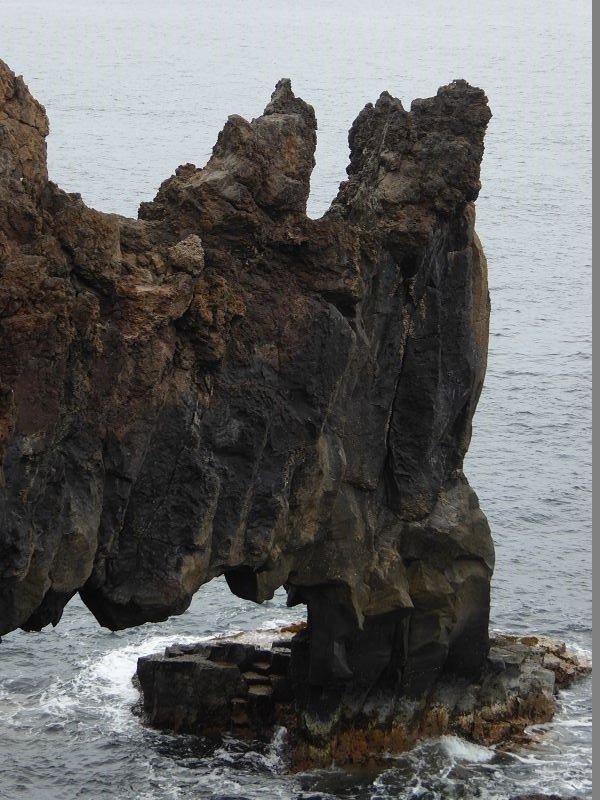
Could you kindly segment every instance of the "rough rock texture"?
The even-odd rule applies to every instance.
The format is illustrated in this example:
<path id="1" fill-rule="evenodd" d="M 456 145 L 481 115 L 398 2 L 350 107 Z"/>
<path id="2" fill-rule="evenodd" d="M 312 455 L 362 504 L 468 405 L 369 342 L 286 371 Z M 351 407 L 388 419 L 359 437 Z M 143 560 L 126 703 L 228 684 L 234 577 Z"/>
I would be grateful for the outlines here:
<path id="1" fill-rule="evenodd" d="M 181 165 L 134 220 L 94 211 L 47 180 L 45 155 L 46 115 L 19 78 L 0 62 L 0 631 L 37 629 L 59 620 L 64 606 L 77 591 L 102 625 L 118 629 L 184 612 L 198 586 L 223 573 L 235 594 L 260 602 L 286 584 L 290 602 L 308 605 L 308 631 L 294 670 L 307 702 L 319 705 L 323 687 L 352 679 L 365 695 L 384 686 L 419 698 L 441 672 L 477 675 L 488 653 L 489 588 L 494 556 L 488 524 L 461 469 L 486 366 L 489 309 L 485 259 L 473 227 L 488 108 L 483 92 L 457 80 L 407 110 L 387 92 L 361 112 L 351 128 L 348 177 L 324 218 L 311 221 L 305 213 L 316 138 L 315 112 L 281 80 L 262 116 L 250 121 L 230 116 L 204 169 Z"/>
<path id="2" fill-rule="evenodd" d="M 348 683 L 339 697 L 330 687 L 328 696 L 321 696 L 321 713 L 308 715 L 302 697 L 305 685 L 294 680 L 294 648 L 305 632 L 273 631 L 277 637 L 271 648 L 253 645 L 251 633 L 214 640 L 195 645 L 173 645 L 161 653 L 139 658 L 137 672 L 144 716 L 151 726 L 206 736 L 226 733 L 272 739 L 275 724 L 287 726 L 290 764 L 294 769 L 328 764 L 363 764 L 412 747 L 419 739 L 454 734 L 486 746 L 528 742 L 526 727 L 550 721 L 556 711 L 556 693 L 590 671 L 590 663 L 567 650 L 564 643 L 544 637 L 495 636 L 491 643 L 490 653 L 477 680 L 444 674 L 417 702 L 383 689 L 364 698 L 361 688 Z"/>
<path id="3" fill-rule="evenodd" d="M 520 794 L 520 795 L 511 797 L 510 800 L 580 800 L 580 798 L 573 796 L 567 797 L 559 795 L 554 794 L 550 795 L 539 793 L 535 793 L 533 794 Z"/>
<path id="4" fill-rule="evenodd" d="M 274 725 L 285 722 L 293 731 L 294 697 L 290 677 L 290 632 L 279 633 L 278 640 L 271 648 L 258 647 L 243 636 L 219 639 L 193 645 L 174 645 L 166 648 L 164 653 L 138 658 L 136 677 L 141 692 L 143 717 L 151 726 L 177 732 L 219 737 L 226 733 L 232 733 L 238 737 L 272 737 Z"/>

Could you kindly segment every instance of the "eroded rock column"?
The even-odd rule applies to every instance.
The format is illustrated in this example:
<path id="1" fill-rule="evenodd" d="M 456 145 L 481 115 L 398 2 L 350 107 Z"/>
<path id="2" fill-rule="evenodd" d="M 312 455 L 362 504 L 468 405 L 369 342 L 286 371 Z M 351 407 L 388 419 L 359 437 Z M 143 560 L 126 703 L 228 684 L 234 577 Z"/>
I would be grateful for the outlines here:
<path id="1" fill-rule="evenodd" d="M 233 592 L 260 603 L 284 584 L 291 602 L 307 604 L 309 628 L 294 645 L 291 671 L 308 730 L 317 711 L 332 723 L 357 714 L 378 690 L 421 698 L 443 672 L 472 677 L 482 668 L 488 649 L 489 589 L 494 553 L 487 522 L 461 469 L 486 368 L 489 308 L 485 258 L 474 227 L 484 133 L 490 114 L 484 92 L 458 80 L 407 109 L 387 92 L 360 113 L 350 131 L 349 175 L 325 216 L 311 221 L 305 213 L 317 135 L 313 108 L 293 94 L 289 80 L 280 80 L 263 114 L 252 121 L 230 116 L 204 169 L 186 163 L 162 184 L 154 201 L 142 204 L 137 221 L 94 211 L 47 180 L 44 139 L 48 129 L 44 111 L 5 64 L 0 64 L 0 447 L 0 633 L 58 623 L 64 606 L 77 591 L 101 624 L 115 630 L 183 612 L 200 585 L 224 574 Z"/>

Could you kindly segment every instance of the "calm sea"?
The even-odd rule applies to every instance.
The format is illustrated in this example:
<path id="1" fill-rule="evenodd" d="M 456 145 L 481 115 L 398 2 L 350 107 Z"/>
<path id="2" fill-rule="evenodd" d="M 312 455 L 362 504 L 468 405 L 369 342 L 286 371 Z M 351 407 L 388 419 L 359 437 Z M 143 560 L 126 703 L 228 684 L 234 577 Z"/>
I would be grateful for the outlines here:
<path id="1" fill-rule="evenodd" d="M 182 162 L 204 164 L 228 114 L 260 115 L 278 78 L 291 77 L 296 93 L 314 105 L 320 123 L 310 214 L 319 217 L 335 194 L 347 162 L 346 132 L 360 109 L 386 89 L 409 105 L 413 98 L 431 96 L 439 86 L 460 77 L 486 90 L 494 116 L 488 130 L 477 225 L 489 260 L 492 312 L 489 369 L 465 469 L 489 518 L 497 550 L 492 616 L 495 629 L 558 636 L 574 647 L 591 652 L 591 6 L 587 0 L 468 0 L 439 2 L 304 0 L 169 0 L 0 0 L 0 56 L 25 79 L 50 116 L 49 165 L 52 179 L 96 208 L 131 215 Z M 503 800 L 521 791 L 543 791 L 591 798 L 591 680 L 563 694 L 560 713 L 552 724 L 539 727 L 539 742 L 514 754 L 474 746 L 452 737 L 425 743 L 373 773 L 327 770 L 290 777 L 285 774 L 283 729 L 268 746 L 248 747 L 230 739 L 215 753 L 194 738 L 170 737 L 143 728 L 129 710 L 136 696 L 130 682 L 137 656 L 172 642 L 294 619 L 298 611 L 285 609 L 283 593 L 259 608 L 231 596 L 220 580 L 201 589 L 186 615 L 114 635 L 98 627 L 79 601 L 71 602 L 59 627 L 36 634 L 10 633 L 0 646 L 0 797 L 39 800 L 177 798 L 324 800 L 331 798 L 444 800 L 453 798 Z"/>

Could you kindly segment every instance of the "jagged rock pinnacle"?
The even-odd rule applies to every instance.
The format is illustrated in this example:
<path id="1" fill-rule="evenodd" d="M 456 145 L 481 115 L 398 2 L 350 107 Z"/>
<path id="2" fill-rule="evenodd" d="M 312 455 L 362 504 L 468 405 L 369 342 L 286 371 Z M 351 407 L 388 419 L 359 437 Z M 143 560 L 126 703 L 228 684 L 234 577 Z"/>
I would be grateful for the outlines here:
<path id="1" fill-rule="evenodd" d="M 251 121 L 230 116 L 204 169 L 182 165 L 134 220 L 94 211 L 48 182 L 45 159 L 46 118 L 43 110 L 5 64 L 0 64 L 0 352 L 2 367 L 0 391 L 0 633 L 54 623 L 77 591 L 101 624 L 117 629 L 183 612 L 199 586 L 222 573 L 239 596 L 261 601 L 285 584 L 290 602 L 307 604 L 311 645 L 299 663 L 309 688 L 353 677 L 369 686 L 393 680 L 406 695 L 418 695 L 442 670 L 475 673 L 485 659 L 493 549 L 486 520 L 461 470 L 486 366 L 488 310 L 485 257 L 474 231 L 474 209 L 488 108 L 484 93 L 458 80 L 407 110 L 387 92 L 360 113 L 350 132 L 350 174 L 325 217 L 311 221 L 305 214 L 316 141 L 314 110 L 293 94 L 289 79 L 280 80 L 263 115 Z"/>

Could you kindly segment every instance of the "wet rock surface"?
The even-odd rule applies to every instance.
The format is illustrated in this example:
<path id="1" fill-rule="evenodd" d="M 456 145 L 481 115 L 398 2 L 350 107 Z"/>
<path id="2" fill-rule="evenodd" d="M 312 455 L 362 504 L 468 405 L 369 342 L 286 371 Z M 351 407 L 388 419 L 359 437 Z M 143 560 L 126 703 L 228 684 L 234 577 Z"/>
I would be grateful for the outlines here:
<path id="1" fill-rule="evenodd" d="M 285 584 L 290 604 L 307 604 L 308 630 L 292 646 L 291 680 L 308 725 L 319 729 L 319 714 L 344 702 L 354 715 L 382 691 L 419 703 L 443 673 L 465 680 L 479 676 L 488 656 L 489 587 L 495 557 L 487 521 L 461 469 L 486 368 L 489 308 L 486 263 L 474 226 L 484 134 L 490 115 L 484 92 L 456 80 L 429 99 L 414 101 L 409 111 L 386 92 L 359 114 L 350 131 L 348 179 L 321 220 L 305 214 L 316 141 L 315 112 L 281 80 L 263 114 L 252 121 L 230 116 L 205 168 L 181 165 L 133 220 L 95 211 L 48 180 L 46 166 L 47 115 L 19 78 L 0 62 L 0 555 L 0 633 L 55 624 L 76 591 L 102 625 L 115 630 L 182 613 L 200 585 L 222 574 L 235 594 L 260 603 Z M 180 690 L 202 679 L 234 698 L 264 709 L 267 695 L 288 691 L 283 684 L 250 683 L 241 696 L 234 669 L 178 655 Z M 195 725 L 182 703 L 180 726 Z M 265 665 L 248 670 L 263 678 Z M 204 711 L 217 719 L 219 706 Z"/>
<path id="2" fill-rule="evenodd" d="M 552 794 L 551 795 L 538 793 L 534 793 L 532 794 L 523 794 L 511 797 L 511 800 L 580 800 L 576 796 L 572 796 L 568 797 Z"/>
<path id="3" fill-rule="evenodd" d="M 176 645 L 161 653 L 139 658 L 137 672 L 146 722 L 157 727 L 204 736 L 230 735 L 271 739 L 276 725 L 286 726 L 290 763 L 295 770 L 320 764 L 363 764 L 385 758 L 385 753 L 409 750 L 419 739 L 455 734 L 482 745 L 514 746 L 529 742 L 526 727 L 553 719 L 558 691 L 590 671 L 590 663 L 567 650 L 564 643 L 544 637 L 521 637 L 498 635 L 492 639 L 490 653 L 476 681 L 445 674 L 415 702 L 390 691 L 373 692 L 353 682 L 329 686 L 327 694 L 320 693 L 318 713 L 313 703 L 311 714 L 307 714 L 306 681 L 298 678 L 292 655 L 308 633 L 306 628 L 297 633 L 281 631 L 270 649 L 252 644 L 252 634 L 191 645 Z"/>
<path id="4" fill-rule="evenodd" d="M 222 639 L 196 645 L 176 645 L 166 648 L 164 654 L 155 654 L 138 659 L 136 674 L 141 692 L 144 717 L 151 726 L 179 732 L 208 736 L 220 736 L 228 732 L 240 737 L 268 737 L 272 735 L 274 725 L 286 722 L 293 711 L 294 695 L 290 679 L 291 641 L 290 637 L 280 640 L 267 649 L 243 641 Z"/>

